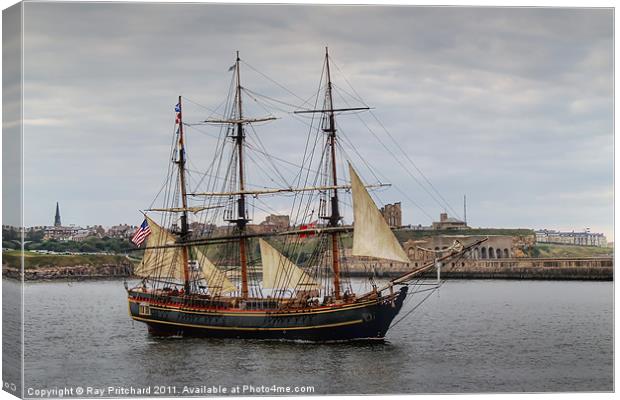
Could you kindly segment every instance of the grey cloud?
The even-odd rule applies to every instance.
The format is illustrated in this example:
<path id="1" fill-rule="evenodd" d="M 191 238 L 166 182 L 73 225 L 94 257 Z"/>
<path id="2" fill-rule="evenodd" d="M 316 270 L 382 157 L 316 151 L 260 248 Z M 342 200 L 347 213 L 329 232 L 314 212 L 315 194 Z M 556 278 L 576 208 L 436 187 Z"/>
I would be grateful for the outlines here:
<path id="1" fill-rule="evenodd" d="M 588 9 L 326 6 L 271 6 L 265 5 L 26 3 L 25 112 L 27 150 L 33 160 L 26 167 L 29 210 L 27 224 L 49 224 L 51 204 L 58 199 L 76 224 L 131 222 L 136 210 L 148 204 L 161 183 L 172 127 L 171 106 L 179 94 L 213 108 L 224 99 L 230 80 L 226 70 L 234 60 L 234 50 L 240 50 L 242 58 L 306 99 L 316 92 L 325 44 L 335 60 L 335 80 L 340 102 L 354 102 L 345 78 L 350 81 L 403 148 L 459 212 L 463 193 L 469 194 L 469 220 L 476 226 L 527 226 L 532 227 L 599 226 L 611 235 L 612 218 L 613 112 L 613 15 L 611 9 Z M 338 123 L 347 139 L 355 140 L 359 152 L 376 166 L 377 172 L 405 191 L 433 217 L 442 209 L 389 157 L 356 116 L 343 116 Z M 297 163 L 308 127 L 284 119 L 257 129 L 263 142 L 282 158 Z M 245 66 L 241 76 L 248 88 L 296 104 L 301 102 Z M 404 200 L 406 222 L 429 224 L 429 218 L 392 190 L 378 194 L 386 202 Z M 196 132 L 187 140 L 201 153 L 194 161 L 202 167 L 210 155 L 211 138 Z M 360 116 L 395 152 L 395 147 L 371 117 Z M 187 118 L 204 118 L 206 111 L 187 103 Z M 248 102 L 248 112 L 261 115 L 266 112 Z M 99 208 L 96 216 L 85 211 L 93 205 Z M 362 172 L 369 180 L 373 175 L 362 167 Z M 284 202 L 272 207 L 286 210 Z M 356 157 L 343 141 L 344 150 Z"/>

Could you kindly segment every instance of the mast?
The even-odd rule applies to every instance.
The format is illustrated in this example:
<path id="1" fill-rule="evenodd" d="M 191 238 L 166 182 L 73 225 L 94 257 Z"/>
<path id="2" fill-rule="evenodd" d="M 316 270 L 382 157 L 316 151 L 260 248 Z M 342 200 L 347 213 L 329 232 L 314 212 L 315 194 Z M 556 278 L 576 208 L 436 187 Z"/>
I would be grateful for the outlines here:
<path id="1" fill-rule="evenodd" d="M 328 127 L 323 130 L 328 133 L 328 140 L 331 156 L 331 162 L 332 184 L 334 185 L 333 194 L 330 200 L 331 204 L 331 214 L 329 217 L 329 226 L 333 228 L 337 226 L 341 218 L 339 210 L 337 182 L 336 147 L 336 132 L 335 123 L 330 70 L 328 49 L 327 46 L 325 55 L 326 61 L 327 83 L 327 106 L 326 110 L 328 114 L 329 122 Z M 336 300 L 340 299 L 340 268 L 339 257 L 338 232 L 331 233 L 332 251 L 332 266 L 334 278 L 334 290 Z"/>
<path id="2" fill-rule="evenodd" d="M 332 229 L 338 226 L 339 222 L 342 218 L 339 211 L 337 174 L 336 153 L 336 139 L 335 112 L 363 110 L 368 110 L 368 107 L 343 108 L 335 109 L 333 103 L 331 74 L 329 60 L 328 48 L 326 46 L 325 56 L 327 83 L 327 88 L 326 97 L 323 109 L 319 110 L 305 110 L 295 111 L 295 113 L 318 113 L 327 114 L 328 118 L 328 125 L 322 130 L 328 134 L 329 158 L 331 170 L 332 184 L 333 191 L 330 200 L 330 208 L 331 212 L 329 216 L 321 217 L 328 220 L 328 226 Z M 338 239 L 338 234 L 335 230 L 331 232 L 332 262 L 332 268 L 334 276 L 334 290 L 336 299 L 340 299 L 340 271 Z"/>
<path id="3" fill-rule="evenodd" d="M 241 265 L 242 289 L 242 297 L 247 300 L 248 296 L 247 261 L 246 239 L 242 236 L 248 221 L 246 217 L 245 196 L 244 189 L 245 191 L 243 156 L 243 143 L 244 139 L 243 124 L 242 102 L 241 95 L 240 70 L 239 65 L 239 51 L 237 51 L 236 64 L 235 64 L 237 83 L 236 89 L 237 107 L 237 117 L 239 122 L 237 124 L 237 130 L 235 138 L 238 151 L 239 189 L 240 192 L 238 202 L 238 214 L 236 222 L 240 235 L 239 242 L 240 261 Z"/>
<path id="4" fill-rule="evenodd" d="M 187 215 L 187 195 L 185 173 L 185 157 L 184 138 L 182 116 L 182 99 L 180 95 L 178 98 L 178 107 L 177 118 L 176 120 L 179 126 L 179 138 L 178 142 L 179 150 L 179 159 L 177 163 L 178 165 L 181 193 L 182 205 L 183 209 L 181 217 L 181 241 L 186 241 L 189 233 Z M 189 294 L 190 292 L 189 253 L 188 245 L 184 245 L 182 248 L 183 273 L 185 294 Z"/>
<path id="5" fill-rule="evenodd" d="M 203 123 L 230 124 L 236 128 L 236 131 L 232 137 L 235 143 L 238 159 L 238 170 L 239 190 L 231 193 L 227 193 L 227 195 L 237 195 L 237 215 L 236 220 L 233 214 L 230 219 L 224 218 L 228 222 L 235 223 L 237 230 L 236 234 L 239 241 L 239 251 L 241 268 L 242 286 L 242 297 L 247 300 L 249 293 L 248 287 L 247 242 L 247 235 L 245 235 L 246 225 L 249 220 L 246 214 L 245 196 L 251 192 L 246 191 L 245 184 L 243 154 L 243 148 L 245 136 L 243 126 L 248 123 L 259 122 L 274 120 L 275 117 L 254 118 L 244 119 L 243 117 L 241 91 L 240 70 L 240 61 L 239 52 L 238 50 L 234 67 L 236 80 L 235 99 L 237 115 L 229 119 L 206 119 Z M 207 193 L 207 195 L 221 195 L 224 193 Z"/>

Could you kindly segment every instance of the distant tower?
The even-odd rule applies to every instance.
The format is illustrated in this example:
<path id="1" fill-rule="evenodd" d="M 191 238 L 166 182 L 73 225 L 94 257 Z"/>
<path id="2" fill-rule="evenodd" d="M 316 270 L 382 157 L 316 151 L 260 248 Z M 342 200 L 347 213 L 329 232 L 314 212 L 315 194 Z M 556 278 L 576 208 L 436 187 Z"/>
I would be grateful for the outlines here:
<path id="1" fill-rule="evenodd" d="M 57 201 L 56 208 L 56 212 L 55 216 L 54 225 L 55 227 L 59 227 L 63 224 L 61 224 L 61 218 L 60 216 L 59 205 Z"/>

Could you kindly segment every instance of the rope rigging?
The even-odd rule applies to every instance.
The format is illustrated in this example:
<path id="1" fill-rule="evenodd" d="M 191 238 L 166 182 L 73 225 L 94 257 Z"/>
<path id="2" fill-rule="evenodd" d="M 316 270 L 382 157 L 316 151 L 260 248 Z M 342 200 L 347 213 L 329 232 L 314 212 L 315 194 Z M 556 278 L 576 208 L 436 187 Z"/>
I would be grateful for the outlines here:
<path id="1" fill-rule="evenodd" d="M 385 133 L 424 180 L 418 179 L 401 159 L 395 156 L 388 145 L 360 116 L 359 108 L 352 107 L 340 91 L 367 106 L 353 88 L 353 95 L 340 86 L 325 84 L 327 62 L 326 58 L 316 92 L 308 99 L 302 98 L 245 62 L 243 64 L 293 96 L 310 115 L 306 116 L 294 113 L 300 107 L 291 101 L 282 100 L 242 87 L 233 72 L 226 99 L 214 109 L 185 97 L 186 101 L 211 113 L 202 123 L 181 123 L 190 131 L 195 131 L 217 141 L 212 148 L 213 156 L 205 168 L 198 167 L 191 157 L 187 157 L 187 179 L 192 192 L 197 193 L 203 188 L 210 192 L 220 191 L 232 194 L 228 197 L 208 196 L 190 199 L 193 204 L 198 203 L 210 209 L 191 217 L 204 226 L 218 226 L 223 219 L 230 223 L 225 229 L 231 236 L 234 231 L 234 221 L 251 216 L 247 221 L 255 218 L 257 212 L 277 214 L 279 208 L 268 204 L 257 195 L 249 196 L 242 211 L 237 196 L 243 198 L 246 193 L 238 189 L 242 186 L 270 189 L 266 183 L 285 188 L 302 187 L 326 187 L 334 181 L 332 189 L 285 194 L 290 200 L 290 220 L 293 227 L 313 224 L 334 226 L 343 224 L 344 214 L 336 214 L 338 220 L 328 219 L 331 203 L 331 212 L 341 204 L 347 211 L 353 208 L 344 196 L 336 196 L 338 183 L 348 184 L 348 180 L 342 172 L 338 178 L 332 168 L 343 171 L 347 161 L 356 158 L 378 182 L 387 182 L 380 169 L 374 168 L 358 149 L 351 137 L 333 121 L 333 115 L 346 111 L 354 114 L 398 164 L 440 206 L 452 209 L 436 188 L 398 144 L 389 131 L 379 122 Z M 320 234 L 307 240 L 298 235 L 270 241 L 280 252 L 321 284 L 320 296 L 330 296 L 335 287 L 342 285 L 338 290 L 353 292 L 345 251 L 345 235 Z M 270 154 L 268 140 L 264 140 L 256 129 L 264 120 L 241 119 L 241 95 L 253 100 L 248 103 L 275 118 L 273 110 L 283 112 L 308 128 L 301 165 Z M 173 166 L 178 156 L 176 142 L 173 139 L 166 179 L 150 208 L 164 192 L 163 204 L 171 209 L 180 202 L 179 181 Z M 204 246 L 214 264 L 231 273 L 239 273 L 240 255 L 233 242 Z M 257 240 L 248 240 L 248 268 L 255 269 L 260 261 Z M 283 288 L 274 294 L 275 299 L 293 299 L 295 294 L 307 290 L 298 282 L 293 288 Z M 262 296 L 262 289 L 256 273 L 249 273 L 248 284 L 251 295 Z M 405 192 L 396 186 L 396 190 L 427 217 L 432 217 Z M 163 214 L 161 222 L 162 226 L 173 226 L 179 223 L 175 216 Z M 276 278 L 277 283 L 283 285 L 288 281 L 287 272 L 279 268 Z M 336 109 L 332 103 L 331 92 L 334 88 L 336 99 L 348 108 Z M 342 270 L 337 274 L 324 266 L 334 264 L 343 265 Z M 247 174 L 251 183 L 240 185 L 239 177 Z M 220 125 L 217 135 L 210 130 L 214 122 Z M 207 237 L 214 236 L 216 229 L 202 233 Z M 341 275 L 342 282 L 334 281 L 334 274 Z M 328 154 L 335 149 L 337 153 L 331 160 Z M 238 134 L 243 136 L 243 142 L 237 142 Z M 192 282 L 200 280 L 195 272 Z M 208 122 L 215 115 L 219 121 Z M 246 161 L 241 163 L 241 150 Z M 193 249 L 191 260 L 197 257 Z M 329 130 L 334 133 L 330 142 Z M 323 110 L 317 110 L 322 101 Z M 244 114 L 252 115 L 246 109 Z M 330 241 L 333 235 L 334 246 Z M 314 246 L 308 246 L 310 240 Z"/>
<path id="2" fill-rule="evenodd" d="M 409 162 L 441 200 L 443 204 L 438 200 L 430 193 L 428 193 L 431 197 L 443 207 L 445 207 L 451 211 L 455 216 L 460 217 L 458 213 L 454 210 L 428 178 L 414 162 L 408 154 L 404 151 L 402 147 L 371 109 L 369 113 L 391 140 L 395 146 L 405 158 Z M 344 80 L 351 89 L 355 96 L 352 95 L 347 92 L 352 97 L 354 97 L 363 104 L 366 104 L 354 87 L 348 80 L 345 75 L 340 69 L 336 63 L 333 64 L 340 73 Z M 369 131 L 375 135 L 368 126 L 364 123 Z M 413 179 L 423 187 L 416 178 Z"/>

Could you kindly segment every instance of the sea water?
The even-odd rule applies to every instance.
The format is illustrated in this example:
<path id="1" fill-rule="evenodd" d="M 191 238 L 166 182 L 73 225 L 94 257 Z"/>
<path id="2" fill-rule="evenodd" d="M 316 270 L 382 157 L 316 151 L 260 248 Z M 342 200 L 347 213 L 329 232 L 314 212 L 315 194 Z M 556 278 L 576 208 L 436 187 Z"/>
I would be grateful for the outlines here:
<path id="1" fill-rule="evenodd" d="M 385 342 L 361 342 L 322 344 L 293 342 L 223 339 L 156 338 L 149 335 L 144 324 L 132 321 L 128 315 L 126 294 L 122 281 L 50 282 L 32 282 L 25 285 L 24 339 L 24 394 L 30 398 L 49 390 L 72 390 L 67 396 L 94 397 L 157 395 L 302 394 L 453 393 L 570 391 L 613 391 L 613 283 L 607 282 L 467 280 L 453 280 L 447 282 L 415 310 L 389 331 Z M 426 292 L 411 297 L 397 318 L 404 316 L 425 296 Z M 17 283 L 3 280 L 4 293 L 17 293 Z"/>

